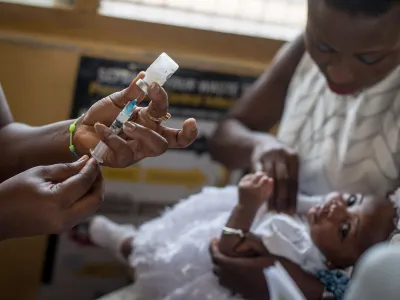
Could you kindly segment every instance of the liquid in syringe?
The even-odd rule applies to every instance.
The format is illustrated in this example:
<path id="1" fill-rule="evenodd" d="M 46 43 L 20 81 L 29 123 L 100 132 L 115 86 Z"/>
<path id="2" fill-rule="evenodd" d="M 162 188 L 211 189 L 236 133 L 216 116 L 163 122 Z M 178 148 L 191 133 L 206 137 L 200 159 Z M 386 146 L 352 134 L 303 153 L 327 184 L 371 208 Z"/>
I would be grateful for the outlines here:
<path id="1" fill-rule="evenodd" d="M 119 134 L 122 130 L 124 123 L 128 121 L 133 113 L 135 109 L 137 101 L 141 101 L 144 97 L 145 95 L 142 91 L 140 95 L 142 99 L 137 99 L 133 100 L 127 104 L 114 121 L 109 128 L 112 134 Z M 99 141 L 95 148 L 91 153 L 93 157 L 94 158 L 100 163 L 104 162 L 103 161 L 103 157 L 108 148 L 106 144 L 102 141 Z"/>
<path id="2" fill-rule="evenodd" d="M 111 132 L 114 134 L 119 134 L 123 127 L 124 123 L 128 121 L 132 115 L 135 109 L 137 102 L 141 102 L 144 98 L 148 92 L 148 88 L 152 83 L 156 83 L 161 86 L 177 71 L 179 67 L 177 63 L 170 58 L 166 53 L 162 53 L 149 67 L 146 71 L 144 79 L 139 79 L 136 84 L 142 91 L 136 99 L 128 103 L 114 121 L 110 127 Z M 100 141 L 95 148 L 91 153 L 93 157 L 100 163 L 103 163 L 103 157 L 108 149 L 107 145 L 104 142 Z"/>

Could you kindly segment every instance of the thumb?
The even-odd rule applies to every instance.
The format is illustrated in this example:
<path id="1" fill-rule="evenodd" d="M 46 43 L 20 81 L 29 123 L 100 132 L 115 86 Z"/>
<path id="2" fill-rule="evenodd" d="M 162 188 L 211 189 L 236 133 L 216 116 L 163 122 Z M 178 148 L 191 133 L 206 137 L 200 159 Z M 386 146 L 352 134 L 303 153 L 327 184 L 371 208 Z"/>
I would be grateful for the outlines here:
<path id="1" fill-rule="evenodd" d="M 65 163 L 52 165 L 44 167 L 41 171 L 44 178 L 53 182 L 60 182 L 65 180 L 79 173 L 85 165 L 87 162 L 89 158 L 86 154 L 76 161 L 72 163 Z"/>
<path id="2" fill-rule="evenodd" d="M 250 242 L 245 242 L 240 244 L 233 250 L 239 254 L 243 254 L 249 251 L 251 248 Z"/>

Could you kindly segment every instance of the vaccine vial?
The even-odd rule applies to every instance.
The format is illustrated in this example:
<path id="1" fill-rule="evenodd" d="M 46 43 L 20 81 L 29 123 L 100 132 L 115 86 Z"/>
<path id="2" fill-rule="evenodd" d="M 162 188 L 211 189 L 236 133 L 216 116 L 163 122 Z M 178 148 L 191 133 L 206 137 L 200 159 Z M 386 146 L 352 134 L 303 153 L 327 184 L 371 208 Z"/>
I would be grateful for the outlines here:
<path id="1" fill-rule="evenodd" d="M 148 90 L 149 86 L 153 83 L 157 83 L 162 87 L 166 81 L 178 70 L 179 66 L 176 62 L 165 53 L 162 53 L 149 67 L 146 71 L 144 79 L 139 79 L 136 83 L 139 87 L 144 93 L 148 94 Z"/>

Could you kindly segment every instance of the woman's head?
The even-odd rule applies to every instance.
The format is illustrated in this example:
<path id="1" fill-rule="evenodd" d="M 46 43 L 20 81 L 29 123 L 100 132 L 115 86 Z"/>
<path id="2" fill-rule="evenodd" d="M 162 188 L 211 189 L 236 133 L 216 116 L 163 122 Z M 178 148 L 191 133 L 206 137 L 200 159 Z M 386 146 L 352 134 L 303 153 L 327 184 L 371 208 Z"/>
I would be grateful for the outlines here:
<path id="1" fill-rule="evenodd" d="M 400 0 L 308 0 L 308 20 L 305 38 L 307 50 L 326 77 L 330 87 L 335 92 L 341 94 L 354 94 L 377 83 L 386 77 L 400 62 Z"/>
<path id="2" fill-rule="evenodd" d="M 385 197 L 359 196 L 354 195 L 346 198 L 339 194 L 332 194 L 327 200 L 324 205 L 312 208 L 308 214 L 308 218 L 310 226 L 310 232 L 312 240 L 334 267 L 343 268 L 353 265 L 366 250 L 377 243 L 387 240 L 395 228 L 394 223 L 397 212 L 392 202 Z"/>

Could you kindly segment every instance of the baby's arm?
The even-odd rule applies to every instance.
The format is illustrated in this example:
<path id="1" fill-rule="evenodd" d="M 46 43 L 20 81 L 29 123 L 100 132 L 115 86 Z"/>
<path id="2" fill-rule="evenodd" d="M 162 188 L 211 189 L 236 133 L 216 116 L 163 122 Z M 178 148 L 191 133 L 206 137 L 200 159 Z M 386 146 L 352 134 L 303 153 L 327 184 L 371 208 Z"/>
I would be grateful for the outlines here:
<path id="1" fill-rule="evenodd" d="M 229 219 L 222 233 L 219 245 L 219 248 L 222 253 L 228 256 L 236 256 L 240 255 L 236 249 L 242 242 L 246 240 L 246 236 L 249 231 L 258 210 L 262 204 L 266 202 L 272 191 L 272 180 L 263 173 L 260 172 L 255 174 L 250 174 L 243 177 L 239 184 L 239 202 L 233 210 Z"/>

